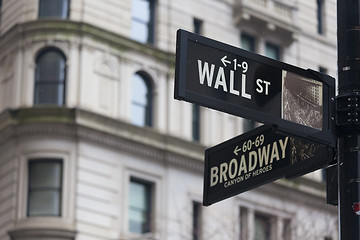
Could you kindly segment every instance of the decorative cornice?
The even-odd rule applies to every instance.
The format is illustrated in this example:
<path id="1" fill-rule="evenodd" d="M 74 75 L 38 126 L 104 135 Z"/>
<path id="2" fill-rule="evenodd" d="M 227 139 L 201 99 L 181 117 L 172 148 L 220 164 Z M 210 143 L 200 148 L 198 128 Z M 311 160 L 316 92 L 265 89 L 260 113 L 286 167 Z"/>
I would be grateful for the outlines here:
<path id="1" fill-rule="evenodd" d="M 0 46 L 4 46 L 9 43 L 13 43 L 15 39 L 19 38 L 24 44 L 29 43 L 29 41 L 47 41 L 49 38 L 58 40 L 71 41 L 77 41 L 84 38 L 90 38 L 96 41 L 99 41 L 111 46 L 112 48 L 120 50 L 122 52 L 130 50 L 133 52 L 143 53 L 154 58 L 167 65 L 172 66 L 175 64 L 175 54 L 171 52 L 167 52 L 148 44 L 141 43 L 121 35 L 87 23 L 68 20 L 40 19 L 39 20 L 31 21 L 19 24 L 16 25 L 6 32 L 0 37 Z M 2 47 L 2 49 L 8 49 L 3 47 Z"/>
<path id="2" fill-rule="evenodd" d="M 10 140 L 38 136 L 60 137 L 77 141 L 88 141 L 118 150 L 135 154 L 146 158 L 153 161 L 157 161 L 165 165 L 169 164 L 191 170 L 196 172 L 203 173 L 204 163 L 203 158 L 205 147 L 201 145 L 157 132 L 154 129 L 138 127 L 120 120 L 109 118 L 104 116 L 80 109 L 56 108 L 24 108 L 26 109 L 6 110 L 0 114 L 0 145 Z M 256 190 L 271 195 L 276 192 L 279 197 L 288 198 L 314 206 L 324 207 L 326 201 L 324 184 L 301 177 L 291 181 L 283 179 L 259 188 Z M 329 210 L 334 207 L 328 206 Z"/>
<path id="3" fill-rule="evenodd" d="M 0 114 L 0 145 L 14 138 L 23 138 L 37 136 L 63 137 L 78 140 L 84 140 L 89 141 L 109 147 L 143 156 L 152 160 L 170 163 L 197 171 L 203 171 L 203 161 L 202 157 L 205 148 L 203 146 L 174 137 L 156 132 L 154 129 L 138 127 L 128 123 L 79 109 L 53 108 L 39 107 L 41 108 L 28 108 L 13 110 L 7 110 Z"/>

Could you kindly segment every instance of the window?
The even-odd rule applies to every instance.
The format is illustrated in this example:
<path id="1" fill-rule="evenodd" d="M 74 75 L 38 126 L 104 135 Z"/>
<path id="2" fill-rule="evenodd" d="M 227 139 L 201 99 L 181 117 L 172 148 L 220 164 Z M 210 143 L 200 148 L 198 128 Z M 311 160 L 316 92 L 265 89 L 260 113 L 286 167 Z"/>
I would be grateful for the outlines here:
<path id="1" fill-rule="evenodd" d="M 1 28 L 2 14 L 2 0 L 0 0 L 0 36 L 1 34 Z"/>
<path id="2" fill-rule="evenodd" d="M 152 189 L 152 184 L 145 182 L 139 180 L 131 179 L 130 183 L 129 206 L 129 231 L 135 233 L 141 234 L 151 232 L 151 227 L 152 211 L 151 207 L 152 201 L 151 203 Z"/>
<path id="3" fill-rule="evenodd" d="M 195 141 L 199 141 L 200 139 L 200 106 L 196 104 L 193 104 L 192 107 L 192 139 Z"/>
<path id="4" fill-rule="evenodd" d="M 132 95 L 132 123 L 139 126 L 147 126 L 152 127 L 152 89 L 149 77 L 142 73 L 137 73 L 133 76 Z"/>
<path id="5" fill-rule="evenodd" d="M 277 60 L 280 60 L 280 48 L 277 46 L 271 43 L 268 43 L 267 41 L 265 48 L 266 50 L 265 55 L 270 58 Z"/>
<path id="6" fill-rule="evenodd" d="M 149 43 L 154 44 L 154 0 L 132 0 L 132 21 L 131 36 L 133 39 L 143 43 Z"/>
<path id="7" fill-rule="evenodd" d="M 270 240 L 270 229 L 271 225 L 270 224 L 270 220 L 268 217 L 260 215 L 255 215 L 254 222 L 255 229 L 254 236 L 254 240 Z"/>
<path id="8" fill-rule="evenodd" d="M 59 51 L 55 49 L 52 49 L 41 52 L 38 57 L 36 61 L 36 65 L 34 97 L 34 105 L 43 104 L 54 104 L 59 106 L 64 105 L 65 93 L 66 60 L 63 54 Z"/>
<path id="9" fill-rule="evenodd" d="M 201 235 L 202 229 L 202 208 L 200 203 L 198 202 L 193 202 L 193 207 L 192 226 L 192 230 L 193 228 L 192 235 L 192 240 L 200 240 L 202 239 Z"/>
<path id="10" fill-rule="evenodd" d="M 61 216 L 62 194 L 62 159 L 36 159 L 29 161 L 28 169 L 29 174 L 28 183 L 28 203 L 27 216 Z"/>
<path id="11" fill-rule="evenodd" d="M 39 18 L 47 18 L 51 17 L 64 19 L 68 18 L 69 8 L 69 0 L 39 0 Z"/>
<path id="12" fill-rule="evenodd" d="M 291 239 L 291 215 L 289 215 L 284 212 L 280 213 L 282 216 L 275 214 L 274 216 L 274 212 L 259 212 L 252 208 L 244 207 L 240 207 L 240 212 L 239 216 L 240 224 L 240 236 L 239 236 L 241 240 L 251 239 L 256 240 L 270 240 L 281 239 L 286 240 Z"/>
<path id="13" fill-rule="evenodd" d="M 202 31 L 203 21 L 196 18 L 194 18 L 193 23 L 194 33 L 201 35 L 202 33 Z"/>
<path id="14" fill-rule="evenodd" d="M 327 68 L 320 66 L 319 68 L 319 72 L 326 74 L 327 74 L 328 71 Z"/>
<path id="15" fill-rule="evenodd" d="M 324 32 L 324 0 L 317 0 L 317 31 L 319 34 L 323 34 Z"/>
<path id="16" fill-rule="evenodd" d="M 241 37 L 241 48 L 242 48 L 248 51 L 255 52 L 255 38 L 246 34 L 242 34 Z"/>

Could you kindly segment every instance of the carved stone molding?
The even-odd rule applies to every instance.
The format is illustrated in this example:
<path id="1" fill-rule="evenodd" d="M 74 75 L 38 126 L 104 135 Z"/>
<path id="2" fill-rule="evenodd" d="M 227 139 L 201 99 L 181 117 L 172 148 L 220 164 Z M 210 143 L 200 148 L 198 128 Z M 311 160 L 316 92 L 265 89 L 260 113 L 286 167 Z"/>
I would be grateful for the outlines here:
<path id="1" fill-rule="evenodd" d="M 51 240 L 74 240 L 76 235 L 76 232 L 71 230 L 59 229 L 53 229 L 45 228 L 43 229 L 39 228 L 36 228 L 32 229 L 18 229 L 10 230 L 8 233 L 11 239 L 12 240 L 32 240 L 36 239 Z"/>

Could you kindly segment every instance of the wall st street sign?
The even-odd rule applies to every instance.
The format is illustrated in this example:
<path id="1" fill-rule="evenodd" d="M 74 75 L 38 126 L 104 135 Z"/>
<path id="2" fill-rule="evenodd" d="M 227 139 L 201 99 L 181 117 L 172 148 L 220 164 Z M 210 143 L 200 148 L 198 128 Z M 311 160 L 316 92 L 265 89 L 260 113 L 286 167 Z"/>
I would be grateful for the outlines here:
<path id="1" fill-rule="evenodd" d="M 277 61 L 222 43 L 182 30 L 178 30 L 177 41 L 175 84 L 175 98 L 187 101 L 273 126 L 279 130 L 290 135 L 298 136 L 335 147 L 334 124 L 331 119 L 333 112 L 330 101 L 335 96 L 334 79 L 326 75 L 310 70 L 306 70 Z"/>
<path id="2" fill-rule="evenodd" d="M 213 147 L 209 148 L 205 152 L 204 191 L 203 205 L 207 206 L 227 198 L 281 178 L 298 176 L 318 169 L 327 165 L 333 158 L 333 153 L 332 149 L 324 145 L 306 141 L 276 133 L 271 127 L 263 126 Z"/>

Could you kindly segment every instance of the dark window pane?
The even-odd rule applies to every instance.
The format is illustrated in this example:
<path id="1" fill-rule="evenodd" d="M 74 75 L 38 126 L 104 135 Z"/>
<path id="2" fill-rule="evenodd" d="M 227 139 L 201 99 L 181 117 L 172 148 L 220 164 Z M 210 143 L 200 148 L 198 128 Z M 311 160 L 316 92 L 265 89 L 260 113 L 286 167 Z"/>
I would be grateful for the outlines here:
<path id="1" fill-rule="evenodd" d="M 199 105 L 193 104 L 192 107 L 192 137 L 194 141 L 199 141 L 200 139 L 200 109 Z"/>
<path id="2" fill-rule="evenodd" d="M 64 104 L 65 90 L 65 79 L 66 71 L 65 58 L 59 51 L 55 50 L 49 50 L 41 54 L 40 54 L 37 60 L 35 81 L 34 100 L 34 104 L 49 104 L 62 105 Z"/>
<path id="3" fill-rule="evenodd" d="M 48 161 L 50 162 L 38 162 L 30 164 L 30 172 L 31 170 L 29 186 L 32 188 L 42 188 L 49 187 L 60 188 L 61 184 L 60 179 L 61 181 L 61 166 L 60 162 L 52 162 Z"/>
<path id="4" fill-rule="evenodd" d="M 324 18 L 323 14 L 324 8 L 323 10 L 324 6 L 324 1 L 322 0 L 317 0 L 317 30 L 319 34 L 323 34 L 324 31 L 323 26 L 323 18 Z"/>
<path id="5" fill-rule="evenodd" d="M 255 38 L 251 36 L 244 34 L 242 34 L 241 37 L 241 48 L 242 48 L 248 51 L 255 52 Z"/>
<path id="6" fill-rule="evenodd" d="M 139 126 L 151 126 L 152 112 L 152 93 L 150 81 L 145 77 L 139 74 L 135 74 L 133 78 L 132 93 L 132 123 Z"/>
<path id="7" fill-rule="evenodd" d="M 150 229 L 151 223 L 151 186 L 150 184 L 132 180 L 130 183 L 129 206 L 129 228 L 130 232 L 139 233 L 139 234 L 149 232 L 152 230 Z"/>
<path id="8" fill-rule="evenodd" d="M 270 219 L 266 217 L 256 215 L 255 218 L 255 233 L 254 240 L 269 240 L 270 238 Z"/>
<path id="9" fill-rule="evenodd" d="M 195 240 L 200 240 L 201 238 L 202 219 L 201 208 L 201 204 L 197 202 L 193 202 L 193 214 L 192 218 L 193 223 L 192 224 L 193 230 L 192 239 Z"/>
<path id="10" fill-rule="evenodd" d="M 328 70 L 324 67 L 319 66 L 321 67 L 319 67 L 319 72 L 326 74 L 327 74 Z"/>
<path id="11" fill-rule="evenodd" d="M 38 84 L 35 90 L 35 100 L 36 104 L 53 104 L 60 105 L 64 102 L 63 95 L 63 86 L 59 84 L 43 83 L 42 84 Z"/>
<path id="12" fill-rule="evenodd" d="M 28 216 L 60 216 L 60 194 L 58 191 L 50 190 L 42 190 L 40 191 L 31 191 L 29 194 L 29 205 Z"/>
<path id="13" fill-rule="evenodd" d="M 273 59 L 278 60 L 280 60 L 280 51 L 279 47 L 275 45 L 270 43 L 266 43 L 266 56 Z"/>
<path id="14" fill-rule="evenodd" d="M 154 39 L 153 40 L 154 32 L 154 0 L 132 0 L 132 21 L 131 36 L 133 39 L 143 43 L 153 43 Z"/>
<path id="15" fill-rule="evenodd" d="M 68 16 L 69 0 L 40 0 L 39 3 L 39 18 L 45 18 L 49 17 L 64 18 L 62 19 L 68 18 Z"/>
<path id="16" fill-rule="evenodd" d="M 194 28 L 194 33 L 198 34 L 202 34 L 202 28 L 203 22 L 200 20 L 195 18 L 193 22 Z"/>
<path id="17" fill-rule="evenodd" d="M 62 184 L 62 161 L 57 159 L 47 160 L 38 159 L 29 161 L 28 204 L 28 216 L 61 216 L 61 206 Z"/>

